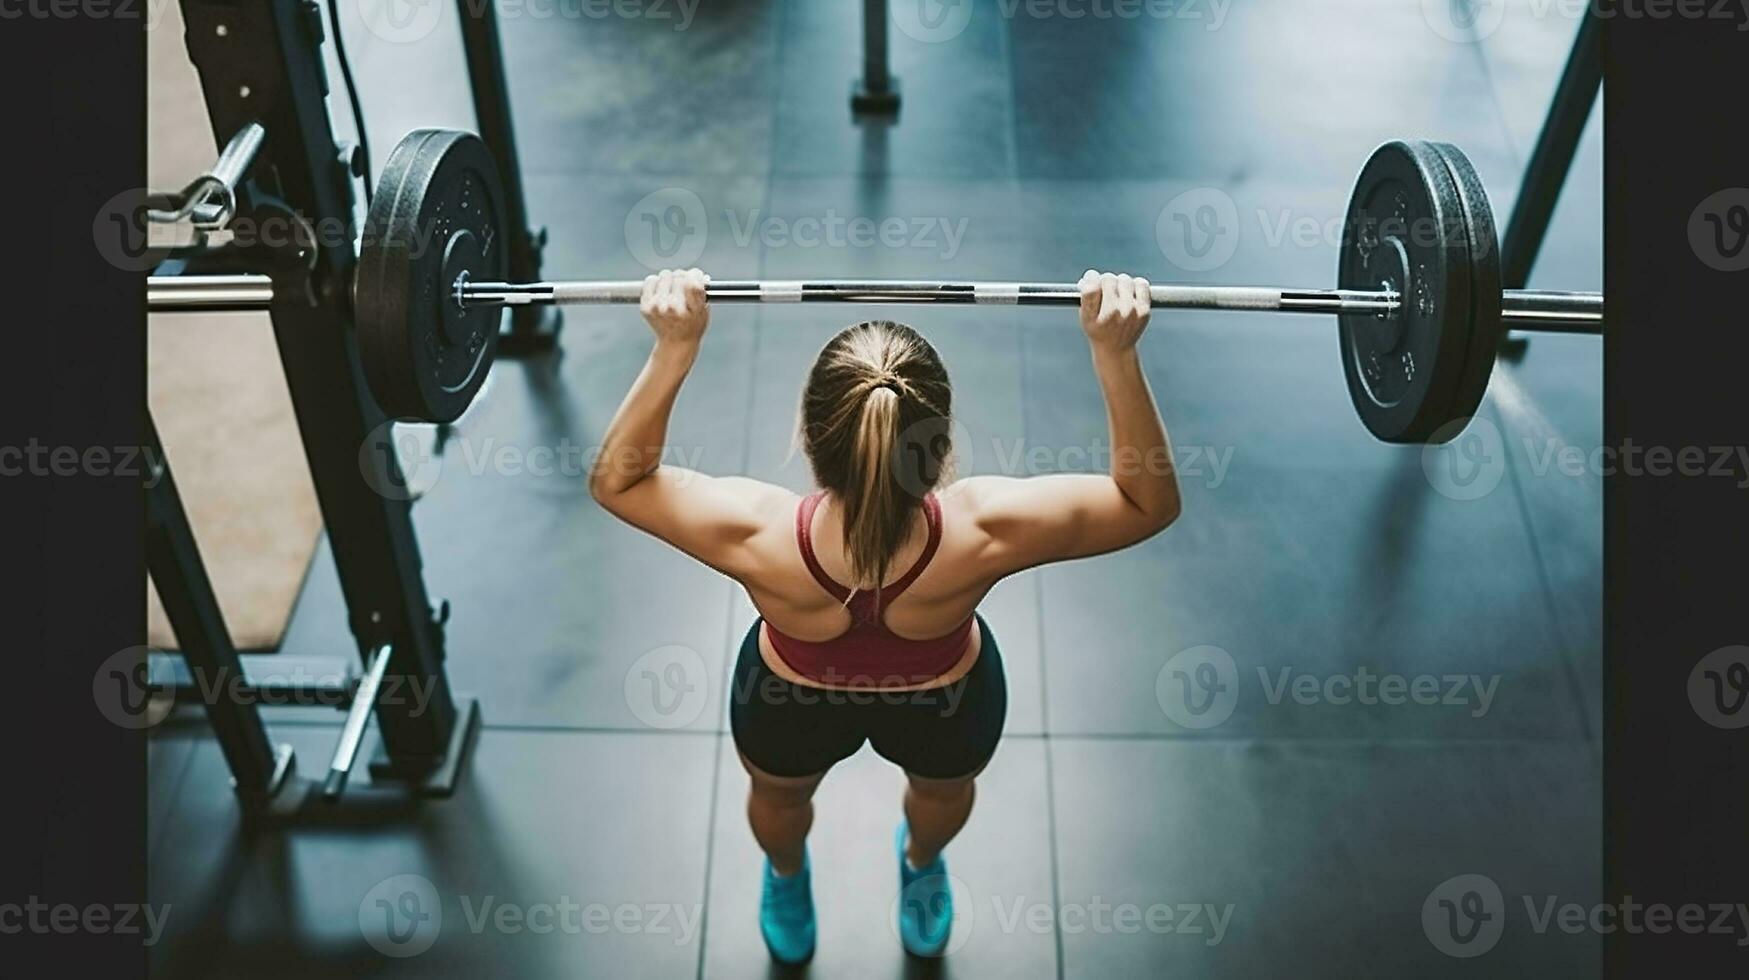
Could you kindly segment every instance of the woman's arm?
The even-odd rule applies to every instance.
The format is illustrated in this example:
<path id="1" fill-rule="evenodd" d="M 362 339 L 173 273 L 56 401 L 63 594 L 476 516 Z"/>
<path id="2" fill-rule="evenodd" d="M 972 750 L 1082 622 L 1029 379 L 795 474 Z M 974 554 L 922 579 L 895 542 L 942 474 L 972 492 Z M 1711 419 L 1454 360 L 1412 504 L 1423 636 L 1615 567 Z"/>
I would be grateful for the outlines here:
<path id="1" fill-rule="evenodd" d="M 790 495 L 783 489 L 743 478 L 717 478 L 662 462 L 669 419 L 680 389 L 698 355 L 709 318 L 705 274 L 695 269 L 647 277 L 639 309 L 657 337 L 650 356 L 608 427 L 589 478 L 591 495 L 611 514 L 734 576 L 752 565 L 746 544 L 764 526 L 767 509 Z"/>
<path id="2" fill-rule="evenodd" d="M 964 499 L 988 538 L 990 559 L 1005 573 L 1044 563 L 1110 552 L 1142 541 L 1171 525 L 1181 513 L 1181 499 L 1169 439 L 1135 349 L 1152 316 L 1148 281 L 1124 275 L 1098 274 L 1090 270 L 1081 280 L 1081 324 L 1089 341 L 1093 364 L 1106 404 L 1112 452 L 1111 471 L 1105 475 L 1062 474 L 1031 478 L 977 477 L 964 481 Z"/>

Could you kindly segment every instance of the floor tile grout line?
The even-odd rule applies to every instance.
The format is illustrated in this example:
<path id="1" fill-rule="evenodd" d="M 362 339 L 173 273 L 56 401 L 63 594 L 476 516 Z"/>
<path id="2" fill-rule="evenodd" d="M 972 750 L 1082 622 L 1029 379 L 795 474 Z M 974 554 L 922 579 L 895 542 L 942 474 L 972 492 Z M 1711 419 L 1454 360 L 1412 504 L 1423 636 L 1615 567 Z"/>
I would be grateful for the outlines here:
<path id="1" fill-rule="evenodd" d="M 1009 181 L 1018 181 L 1019 174 L 1018 155 L 1018 100 L 1014 72 L 1014 49 L 1010 18 L 1002 16 L 999 7 L 997 36 L 1001 51 L 1000 57 L 1009 81 L 1006 104 L 1007 114 L 1005 157 L 1005 170 Z"/>
<path id="2" fill-rule="evenodd" d="M 1528 734 L 1484 737 L 1389 735 L 1276 735 L 1254 732 L 1215 734 L 1203 732 L 1114 732 L 1110 731 L 1042 732 L 1004 732 L 1003 739 L 1024 741 L 1202 743 L 1222 745 L 1243 742 L 1316 745 L 1321 746 L 1351 744 L 1383 745 L 1478 746 L 1598 743 L 1598 738 L 1587 733 L 1569 734 Z M 715 738 L 730 734 L 727 728 L 661 730 L 642 727 L 572 725 L 545 723 L 488 722 L 481 725 L 482 731 L 525 734 L 646 736 L 664 738 Z M 269 726 L 308 730 L 338 730 L 342 723 L 274 719 Z M 178 724 L 161 729 L 176 738 L 210 738 L 212 733 L 202 725 L 199 734 L 194 733 L 194 721 L 186 725 Z"/>
<path id="3" fill-rule="evenodd" d="M 1492 73 L 1483 38 L 1477 36 L 1471 44 L 1476 65 L 1484 80 L 1491 105 L 1500 128 L 1506 150 L 1516 161 L 1522 163 L 1523 153 L 1517 145 L 1506 115 L 1505 108 L 1500 99 L 1499 86 Z"/>
<path id="4" fill-rule="evenodd" d="M 1048 844 L 1052 903 L 1054 908 L 1062 909 L 1060 882 L 1060 857 L 1058 845 L 1058 832 L 1055 802 L 1054 753 L 1048 726 L 1041 723 L 1042 730 L 1038 737 L 1044 756 L 1044 771 Z M 1044 692 L 1046 688 L 1043 639 L 1044 600 L 1041 577 L 1035 607 L 1038 611 L 1040 635 L 1040 702 L 1045 700 Z M 1055 952 L 1056 977 L 1061 980 L 1065 977 L 1064 948 L 1060 917 L 1053 917 L 1052 928 Z"/>
<path id="5" fill-rule="evenodd" d="M 1535 522 L 1518 468 L 1511 454 L 1507 453 L 1505 468 L 1511 483 L 1511 492 L 1522 522 L 1535 569 L 1544 609 L 1549 618 L 1555 641 L 1560 645 L 1559 655 L 1564 675 L 1578 712 L 1581 735 L 1589 737 L 1594 729 L 1585 689 L 1572 655 L 1579 645 L 1572 641 L 1555 600 L 1555 592 Z M 1496 424 L 1505 425 L 1505 420 L 1500 416 L 1497 404 L 1491 404 Z"/>
<path id="6" fill-rule="evenodd" d="M 709 937 L 709 919 L 712 877 L 714 868 L 717 810 L 721 797 L 721 784 L 723 735 L 719 730 L 713 740 L 713 750 L 710 756 L 711 778 L 709 801 L 705 810 L 705 845 L 704 864 L 701 885 L 698 941 L 695 976 L 703 980 Z"/>
<path id="7" fill-rule="evenodd" d="M 1073 743 L 1111 742 L 1228 745 L 1247 743 L 1278 745 L 1302 745 L 1324 747 L 1349 745 L 1387 747 L 1424 746 L 1429 747 L 1563 745 L 1595 744 L 1599 739 L 1583 735 L 1504 736 L 1481 738 L 1418 736 L 1317 736 L 1240 733 L 1217 735 L 1190 733 L 1055 732 L 1051 733 L 1016 733 L 1003 736 L 1010 739 Z"/>
<path id="8" fill-rule="evenodd" d="M 728 698 L 719 698 L 717 723 L 711 758 L 712 779 L 705 831 L 706 835 L 698 945 L 695 974 L 698 980 L 705 976 L 709 939 L 709 916 L 714 865 L 718 808 L 722 800 L 722 775 Z M 737 605 L 734 598 L 734 585 L 729 583 L 730 599 L 725 616 L 724 647 L 720 675 L 724 680 L 725 692 L 732 686 L 737 645 L 735 641 Z M 748 474 L 752 458 L 757 385 L 748 384 L 743 406 L 744 432 L 737 471 L 744 476 Z M 776 168 L 772 164 L 777 145 L 778 112 L 781 77 L 774 77 L 772 88 L 772 126 L 768 134 L 768 162 L 762 206 L 769 208 Z M 773 19 L 773 73 L 781 72 L 783 40 L 790 9 L 790 0 L 784 0 Z M 763 319 L 755 315 L 752 326 L 752 348 L 749 354 L 749 370 L 756 370 L 763 337 Z M 767 251 L 762 241 L 756 269 L 762 277 L 765 273 Z"/>
<path id="9" fill-rule="evenodd" d="M 1054 756 L 1049 715 L 1047 651 L 1045 624 L 1046 611 L 1044 589 L 1045 568 L 1034 572 L 1035 599 L 1033 606 L 1036 616 L 1034 624 L 1035 642 L 1038 655 L 1040 730 L 1038 737 L 1044 757 L 1048 854 L 1050 869 L 1050 884 L 1053 907 L 1061 909 L 1060 864 L 1055 796 Z M 1026 436 L 1027 374 L 1027 341 L 1032 332 L 1023 327 L 1018 338 L 1020 360 L 1018 388 L 1021 402 L 1021 436 Z M 1063 938 L 1059 917 L 1053 917 L 1052 930 L 1057 980 L 1065 978 L 1065 962 Z"/>
<path id="10" fill-rule="evenodd" d="M 174 825 L 174 817 L 182 802 L 182 789 L 193 769 L 196 746 L 191 744 L 182 754 L 182 760 L 174 775 L 168 797 L 169 802 L 163 815 L 164 826 L 154 832 L 150 826 L 150 815 L 148 809 L 146 852 L 146 859 L 149 863 L 168 828 Z M 148 753 L 148 771 L 150 767 L 150 757 Z"/>

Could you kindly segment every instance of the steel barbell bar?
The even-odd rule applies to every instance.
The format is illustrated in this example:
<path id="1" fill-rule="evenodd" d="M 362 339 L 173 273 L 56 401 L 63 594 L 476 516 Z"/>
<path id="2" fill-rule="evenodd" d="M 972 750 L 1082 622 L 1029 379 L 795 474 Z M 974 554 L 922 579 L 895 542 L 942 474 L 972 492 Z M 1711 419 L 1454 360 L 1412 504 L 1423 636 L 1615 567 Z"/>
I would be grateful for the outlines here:
<path id="1" fill-rule="evenodd" d="M 1080 292 L 1074 283 L 944 281 L 839 280 L 821 281 L 740 280 L 710 282 L 706 292 L 712 303 L 753 303 L 926 304 L 1018 306 L 1077 306 Z M 1155 285 L 1150 289 L 1154 309 L 1296 313 L 1332 315 L 1370 314 L 1389 320 L 1398 316 L 1402 302 L 1397 292 L 1268 287 Z M 477 305 L 630 305 L 640 301 L 641 280 L 557 281 L 528 283 L 470 282 L 464 274 L 453 286 L 451 299 L 462 308 Z M 148 309 L 152 311 L 239 311 L 267 309 L 273 302 L 271 277 L 257 275 L 149 277 Z M 1604 301 L 1599 293 L 1507 289 L 1501 296 L 1502 321 L 1516 329 L 1585 334 L 1601 333 Z"/>

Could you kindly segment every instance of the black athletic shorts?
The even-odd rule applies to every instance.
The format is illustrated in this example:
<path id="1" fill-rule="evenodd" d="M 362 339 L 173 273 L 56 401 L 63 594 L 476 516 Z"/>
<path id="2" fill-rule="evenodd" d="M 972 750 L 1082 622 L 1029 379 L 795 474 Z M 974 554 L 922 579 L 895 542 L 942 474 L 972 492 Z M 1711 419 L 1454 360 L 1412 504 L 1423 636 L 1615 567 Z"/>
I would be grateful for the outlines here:
<path id="1" fill-rule="evenodd" d="M 743 642 L 731 683 L 730 724 L 738 750 L 759 770 L 775 776 L 798 777 L 816 775 L 855 753 L 867 739 L 880 755 L 913 774 L 926 778 L 958 779 L 979 771 L 994 753 L 1005 721 L 1007 696 L 1002 660 L 992 633 L 980 615 L 977 619 L 981 637 L 980 654 L 965 678 L 940 688 L 918 691 L 830 690 L 793 684 L 771 672 L 760 654 L 759 641 L 761 621 L 756 620 Z"/>

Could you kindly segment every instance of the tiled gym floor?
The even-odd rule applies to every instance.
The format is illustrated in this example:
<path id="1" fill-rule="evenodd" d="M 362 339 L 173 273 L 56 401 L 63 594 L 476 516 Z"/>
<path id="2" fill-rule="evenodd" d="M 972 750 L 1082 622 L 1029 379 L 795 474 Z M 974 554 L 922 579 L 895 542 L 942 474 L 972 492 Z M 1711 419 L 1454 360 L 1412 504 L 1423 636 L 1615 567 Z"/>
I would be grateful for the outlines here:
<path id="1" fill-rule="evenodd" d="M 1601 484 L 1550 466 L 1551 451 L 1600 442 L 1600 349 L 1593 339 L 1540 337 L 1496 374 L 1478 430 L 1493 440 L 1490 466 L 1372 442 L 1349 408 L 1329 321 L 1162 314 L 1144 352 L 1178 450 L 1188 508 L 1178 527 L 1132 552 L 1017 576 L 984 609 L 1002 642 L 1012 687 L 1009 735 L 982 783 L 978 812 L 948 855 L 961 890 L 960 948 L 943 964 L 907 963 L 889 926 L 899 776 L 866 749 L 826 780 L 812 845 L 822 934 L 811 974 L 819 977 L 1587 976 L 1599 966 L 1596 938 L 1537 928 L 1528 909 L 1598 898 Z M 592 278 L 642 275 L 640 200 L 703 205 L 680 250 L 717 275 L 1074 279 L 1088 265 L 1192 281 L 1330 283 L 1336 249 L 1328 234 L 1371 147 L 1398 135 L 1451 139 L 1471 153 L 1504 220 L 1575 25 L 1550 5 L 1514 0 L 1479 42 L 1442 37 L 1445 0 L 1249 0 L 1171 5 L 1175 17 L 1039 17 L 1030 3 L 922 1 L 940 40 L 899 0 L 892 55 L 907 98 L 897 125 L 852 126 L 845 105 L 860 32 L 852 0 L 702 0 L 683 31 L 676 2 L 633 4 L 650 17 L 587 16 L 570 4 L 500 3 L 532 213 L 550 228 L 549 271 Z M 500 363 L 485 395 L 421 472 L 432 488 L 415 508 L 431 593 L 453 602 L 449 664 L 455 688 L 482 698 L 486 726 L 456 798 L 410 806 L 360 785 L 341 811 L 290 829 L 243 834 L 218 751 L 198 721 L 160 728 L 152 746 L 151 899 L 174 907 L 154 960 L 161 977 L 734 977 L 772 974 L 755 932 L 759 857 L 740 814 L 746 784 L 724 729 L 724 673 L 751 609 L 727 582 L 612 521 L 590 502 L 579 477 L 494 463 L 595 443 L 648 346 L 633 312 L 570 313 L 557 363 Z M 1104 435 L 1102 406 L 1070 313 L 922 310 L 910 318 L 937 342 L 954 373 L 970 472 L 1074 469 Z M 739 307 L 718 310 L 705 356 L 682 397 L 670 438 L 695 466 L 805 484 L 788 439 L 802 366 L 849 314 Z M 452 9 L 416 44 L 348 27 L 378 164 L 404 128 L 470 122 Z M 1600 157 L 1594 117 L 1532 285 L 1600 288 Z M 1155 223 L 1178 194 L 1212 187 L 1230 196 L 1239 218 L 1230 260 L 1209 271 L 1174 268 Z M 1499 943 L 1473 959 L 1437 947 L 1439 886 L 1457 875 L 1486 875 L 1503 893 Z M 360 931 L 381 881 L 420 875 L 436 893 L 413 956 L 382 955 Z M 317 553 L 285 650 L 333 655 L 352 649 L 327 548 Z M 903 219 L 934 234 L 896 247 L 805 246 L 746 230 L 834 216 Z M 1224 722 L 1188 713 L 1177 679 L 1211 645 L 1236 697 Z M 1342 678 L 1439 676 L 1440 704 L 1343 702 Z M 324 765 L 339 717 L 313 709 L 272 715 L 275 735 L 296 744 L 306 771 Z M 650 692 L 645 654 L 677 645 L 694 652 L 685 691 Z M 566 901 L 587 929 L 535 931 Z"/>

